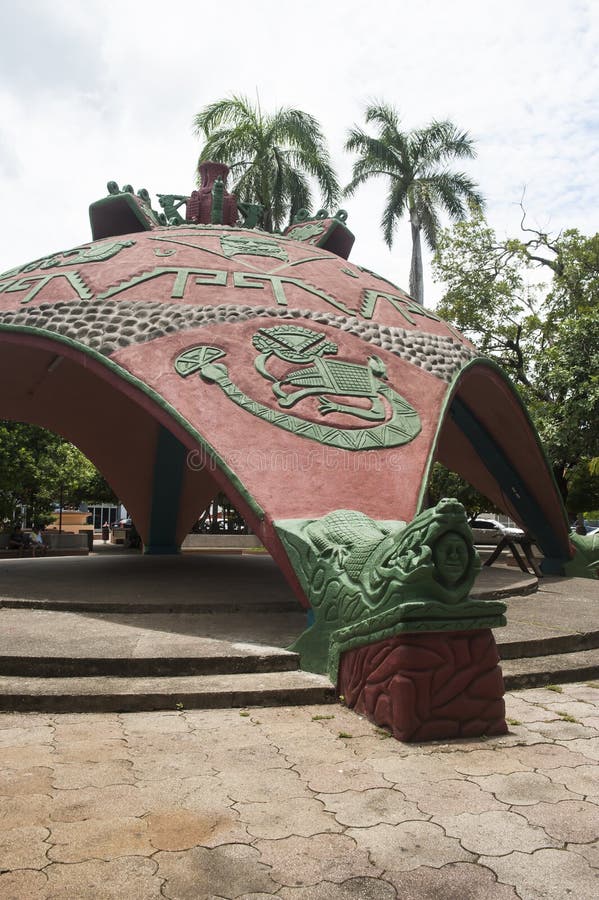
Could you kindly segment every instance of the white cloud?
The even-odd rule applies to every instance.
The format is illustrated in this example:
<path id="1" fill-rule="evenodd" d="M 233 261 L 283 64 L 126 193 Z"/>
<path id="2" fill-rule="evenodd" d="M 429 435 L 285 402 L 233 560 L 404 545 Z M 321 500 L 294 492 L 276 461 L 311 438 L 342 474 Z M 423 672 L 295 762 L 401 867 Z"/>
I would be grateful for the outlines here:
<path id="1" fill-rule="evenodd" d="M 360 120 L 365 103 L 376 97 L 396 104 L 408 129 L 448 116 L 478 139 L 478 159 L 467 167 L 488 198 L 488 219 L 501 233 L 517 231 L 520 215 L 518 204 L 524 185 L 530 220 L 555 230 L 574 226 L 589 234 L 599 230 L 597 172 L 599 160 L 599 4 L 561 0 L 509 0 L 489 2 L 430 0 L 417 6 L 407 2 L 336 3 L 308 0 L 301 4 L 235 0 L 219 6 L 183 0 L 167 5 L 149 0 L 85 0 L 39 0 L 25 4 L 5 4 L 0 9 L 0 25 L 5 36 L 0 64 L 0 182 L 4 223 L 0 254 L 0 271 L 27 260 L 89 239 L 88 202 L 103 196 L 108 179 L 158 192 L 191 190 L 199 142 L 191 135 L 191 118 L 203 105 L 230 92 L 259 94 L 264 108 L 294 104 L 316 115 L 325 130 L 342 180 L 348 180 L 352 161 L 342 151 L 347 128 Z M 407 287 L 410 254 L 409 227 L 405 222 L 390 253 L 382 242 L 379 225 L 384 190 L 374 185 L 347 201 L 349 223 L 357 238 L 352 258 Z M 427 278 L 425 293 L 430 303 L 442 289 Z"/>

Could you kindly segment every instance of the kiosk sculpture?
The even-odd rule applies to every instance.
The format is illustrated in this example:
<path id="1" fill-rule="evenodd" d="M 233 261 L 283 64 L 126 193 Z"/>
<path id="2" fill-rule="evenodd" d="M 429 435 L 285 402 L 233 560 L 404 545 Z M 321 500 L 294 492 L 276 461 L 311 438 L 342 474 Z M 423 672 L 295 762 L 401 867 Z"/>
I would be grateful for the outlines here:
<path id="1" fill-rule="evenodd" d="M 148 192 L 109 182 L 107 196 L 90 207 L 93 242 L 22 265 L 0 276 L 0 415 L 50 428 L 77 444 L 106 476 L 134 518 L 146 553 L 176 553 L 193 520 L 219 490 L 225 491 L 267 547 L 308 613 L 308 628 L 295 643 L 303 668 L 329 673 L 347 702 L 404 740 L 504 732 L 502 676 L 491 628 L 503 623 L 503 604 L 475 602 L 467 596 L 480 566 L 462 507 L 452 499 L 426 510 L 426 486 L 435 459 L 464 476 L 530 533 L 544 554 L 543 571 L 561 573 L 574 556 L 562 502 L 526 411 L 501 370 L 451 327 L 384 278 L 347 260 L 353 241 L 345 212 L 301 212 L 282 236 L 259 230 L 260 207 L 238 203 L 226 190 L 227 166 L 203 163 L 200 188 L 189 195 L 158 195 L 162 212 L 152 210 Z M 596 575 L 596 563 L 586 558 L 583 566 Z"/>

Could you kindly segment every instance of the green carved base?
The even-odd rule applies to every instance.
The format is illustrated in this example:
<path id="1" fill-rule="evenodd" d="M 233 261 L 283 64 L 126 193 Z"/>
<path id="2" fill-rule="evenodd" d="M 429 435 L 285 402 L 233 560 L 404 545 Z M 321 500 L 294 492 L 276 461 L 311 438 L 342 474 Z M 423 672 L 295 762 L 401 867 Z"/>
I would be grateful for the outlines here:
<path id="1" fill-rule="evenodd" d="M 571 534 L 570 539 L 576 550 L 576 553 L 573 559 L 568 561 L 564 565 L 564 574 L 574 577 L 583 577 L 599 579 L 599 534 L 587 535 Z"/>
<path id="2" fill-rule="evenodd" d="M 318 520 L 291 520 L 275 522 L 275 526 L 302 586 L 312 606 L 315 621 L 290 647 L 300 654 L 302 669 L 326 673 L 335 681 L 341 652 L 405 632 L 456 631 L 505 626 L 505 604 L 495 601 L 474 601 L 468 596 L 480 568 L 480 560 L 474 548 L 464 509 L 456 500 L 444 499 L 434 508 L 421 513 L 408 525 L 401 522 L 376 522 L 357 510 L 337 510 Z"/>

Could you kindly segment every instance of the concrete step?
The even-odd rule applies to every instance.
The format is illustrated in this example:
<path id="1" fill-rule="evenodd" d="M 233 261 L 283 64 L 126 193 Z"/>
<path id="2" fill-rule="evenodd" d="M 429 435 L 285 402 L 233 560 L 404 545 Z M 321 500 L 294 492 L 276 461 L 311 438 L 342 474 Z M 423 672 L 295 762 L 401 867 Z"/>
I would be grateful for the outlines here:
<path id="1" fill-rule="evenodd" d="M 504 677 L 505 689 L 510 690 L 528 688 L 549 684 L 593 680 L 599 678 L 599 649 L 590 649 L 577 652 L 572 652 L 515 659 L 507 659 L 502 661 L 501 666 Z"/>
<path id="2" fill-rule="evenodd" d="M 509 660 L 521 658 L 566 654 L 599 648 L 599 631 L 575 632 L 553 636 L 544 635 L 537 638 L 525 640 L 505 640 L 503 629 L 496 629 L 495 635 L 498 646 L 498 650 L 502 660 Z"/>
<path id="3" fill-rule="evenodd" d="M 121 656 L 70 656 L 0 655 L 0 676 L 11 676 L 43 678 L 105 677 L 132 678 L 154 678 L 195 676 L 295 671 L 299 670 L 299 654 L 276 648 L 268 648 L 259 653 L 239 650 L 220 653 L 211 650 L 210 655 L 198 656 L 125 657 Z"/>
<path id="4" fill-rule="evenodd" d="M 163 678 L 118 678 L 114 677 L 46 678 L 0 677 L 0 711 L 37 711 L 50 713 L 69 712 L 122 712 L 192 708 L 229 708 L 256 706 L 312 705 L 335 702 L 335 690 L 327 677 L 298 671 Z"/>
<path id="5" fill-rule="evenodd" d="M 297 613 L 303 610 L 296 599 L 259 602 L 255 600 L 247 602 L 240 593 L 240 600 L 224 600 L 220 598 L 210 601 L 180 602 L 166 598 L 156 598 L 151 603 L 128 598 L 121 600 L 91 600 L 85 599 L 78 601 L 71 598 L 66 599 L 18 598 L 0 598 L 0 608 L 13 609 L 36 610 L 102 614 L 104 613 L 133 615 L 151 613 L 163 614 L 184 613 L 210 615 L 214 614 L 253 613 Z"/>

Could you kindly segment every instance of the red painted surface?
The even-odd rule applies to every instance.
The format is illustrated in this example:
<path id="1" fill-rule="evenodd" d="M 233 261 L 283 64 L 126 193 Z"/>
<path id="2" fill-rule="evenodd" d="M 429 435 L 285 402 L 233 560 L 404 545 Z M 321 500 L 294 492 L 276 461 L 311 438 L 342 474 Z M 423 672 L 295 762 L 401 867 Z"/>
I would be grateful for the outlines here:
<path id="1" fill-rule="evenodd" d="M 79 299 L 75 289 L 64 277 L 69 272 L 80 272 L 94 295 L 127 284 L 134 276 L 141 276 L 160 268 L 168 271 L 135 286 L 125 287 L 109 299 L 116 300 L 148 300 L 204 306 L 231 304 L 266 307 L 278 306 L 270 281 L 260 280 L 259 275 L 275 271 L 278 277 L 300 280 L 310 287 L 323 291 L 334 302 L 328 302 L 295 283 L 283 283 L 288 309 L 304 309 L 359 316 L 364 290 L 374 290 L 406 298 L 402 307 L 406 313 L 399 312 L 382 296 L 375 305 L 372 322 L 451 337 L 469 347 L 470 343 L 447 325 L 419 313 L 418 309 L 402 290 L 330 253 L 308 245 L 252 230 L 208 228 L 204 230 L 181 226 L 176 228 L 160 227 L 148 232 L 121 236 L 113 240 L 132 241 L 132 246 L 126 247 L 108 261 L 67 265 L 49 269 L 36 269 L 14 276 L 15 282 L 27 279 L 27 288 L 0 292 L 0 309 L 18 309 L 24 293 L 49 275 L 59 275 L 45 284 L 28 306 Z M 223 254 L 220 237 L 227 234 L 242 238 L 272 240 L 285 249 L 289 261 L 246 254 L 236 254 L 229 259 Z M 170 270 L 174 267 L 185 267 L 227 272 L 226 286 L 196 283 L 197 275 L 190 274 L 182 297 L 173 297 L 176 275 Z M 243 273 L 252 287 L 234 287 L 234 272 Z M 357 277 L 345 275 L 342 269 L 350 269 Z M 165 251 L 175 251 L 172 255 L 163 256 Z"/>
<path id="2" fill-rule="evenodd" d="M 222 223 L 228 225 L 235 225 L 238 217 L 237 205 L 234 197 L 226 191 L 226 184 L 229 167 L 223 163 L 205 162 L 200 164 L 199 169 L 201 184 L 199 190 L 193 191 L 187 204 L 186 219 L 191 222 L 207 224 L 211 223 L 212 191 L 216 179 L 220 177 L 225 185 L 225 189 L 223 200 L 223 210 Z"/>
<path id="3" fill-rule="evenodd" d="M 174 361 L 183 350 L 200 343 L 218 347 L 227 352 L 222 362 L 228 366 L 230 379 L 250 396 L 275 410 L 279 409 L 270 384 L 257 373 L 254 364 L 257 353 L 251 342 L 252 335 L 261 327 L 271 327 L 274 320 L 264 318 L 233 325 L 228 323 L 171 335 L 152 342 L 152 371 L 148 373 L 147 348 L 143 345 L 131 346 L 117 352 L 113 358 L 126 369 L 145 380 L 178 409 L 202 434 L 206 434 L 217 452 L 240 478 L 250 493 L 273 519 L 320 516 L 339 508 L 357 508 L 374 518 L 408 520 L 414 516 L 425 462 L 434 438 L 439 410 L 447 386 L 442 381 L 391 354 L 380 351 L 388 367 L 389 382 L 418 410 L 423 425 L 421 434 L 405 446 L 368 452 L 349 451 L 327 446 L 276 427 L 234 404 L 217 385 L 205 383 L 197 374 L 184 379 L 174 371 Z M 340 348 L 336 358 L 358 360 L 365 364 L 373 349 L 351 334 L 317 325 Z M 317 412 L 317 398 L 308 398 L 290 412 L 314 421 L 322 421 Z M 327 416 L 327 425 L 355 425 L 355 418 Z M 294 323 L 314 327 L 314 323 L 295 319 Z"/>
<path id="4" fill-rule="evenodd" d="M 489 628 L 476 631 L 404 634 L 348 651 L 342 655 L 338 679 L 338 692 L 344 696 L 347 706 L 364 715 L 379 726 L 389 728 L 397 739 L 403 741 L 425 741 L 506 733 L 503 679 L 494 637 Z"/>
<path id="5" fill-rule="evenodd" d="M 298 583 L 271 525 L 276 519 L 317 517 L 342 507 L 361 510 L 375 519 L 411 519 L 418 510 L 419 491 L 434 447 L 448 384 L 421 368 L 346 331 L 299 315 L 305 310 L 359 320 L 366 290 L 379 293 L 371 321 L 418 335 L 425 333 L 444 336 L 470 347 L 468 341 L 414 305 L 400 289 L 330 253 L 305 244 L 251 230 L 183 226 L 121 236 L 115 240 L 124 245 L 110 260 L 68 263 L 69 257 L 0 279 L 0 309 L 16 311 L 64 301 L 86 305 L 66 276 L 75 273 L 93 297 L 108 294 L 112 305 L 128 301 L 127 315 L 134 319 L 136 302 L 203 308 L 233 306 L 275 308 L 285 315 L 183 330 L 116 350 L 111 359 L 157 393 L 183 418 L 179 422 L 164 407 L 91 358 L 52 339 L 0 334 L 3 347 L 0 392 L 0 414 L 44 425 L 70 438 L 94 461 L 133 514 L 143 537 L 147 529 L 158 423 L 171 430 L 191 452 L 199 450 L 203 440 L 223 462 L 210 458 L 208 467 L 184 472 L 184 499 L 179 514 L 177 533 L 182 536 L 217 488 L 224 490 L 270 549 L 299 595 Z M 322 331 L 338 346 L 337 358 L 364 365 L 373 353 L 385 360 L 390 385 L 416 409 L 422 421 L 422 433 L 404 446 L 363 452 L 340 450 L 283 430 L 236 406 L 216 384 L 207 384 L 197 375 L 181 378 L 173 368 L 178 354 L 200 343 L 222 348 L 231 379 L 249 396 L 278 411 L 271 384 L 256 371 L 252 337 L 258 328 L 291 323 Z M 547 516 L 558 523 L 562 515 L 556 491 L 524 415 L 500 377 L 481 366 L 466 372 L 457 390 L 485 424 L 529 483 Z M 463 472 L 503 508 L 510 506 L 481 463 L 448 419 L 438 438 L 438 456 L 457 471 Z M 289 412 L 310 421 L 356 428 L 356 418 L 337 414 L 321 418 L 314 398 L 303 400 Z M 243 253 L 243 243 L 227 247 L 226 238 L 270 241 L 287 256 L 286 260 Z M 47 367 L 56 354 L 66 361 L 48 378 Z M 287 365 L 273 358 L 268 365 L 281 376 Z M 191 269 L 177 289 L 175 269 Z M 24 307 L 27 291 L 40 289 Z M 277 278 L 285 299 L 276 296 Z M 226 466 L 239 481 L 229 482 Z M 396 298 L 397 309 L 385 294 Z M 134 276 L 144 280 L 132 286 Z"/>

